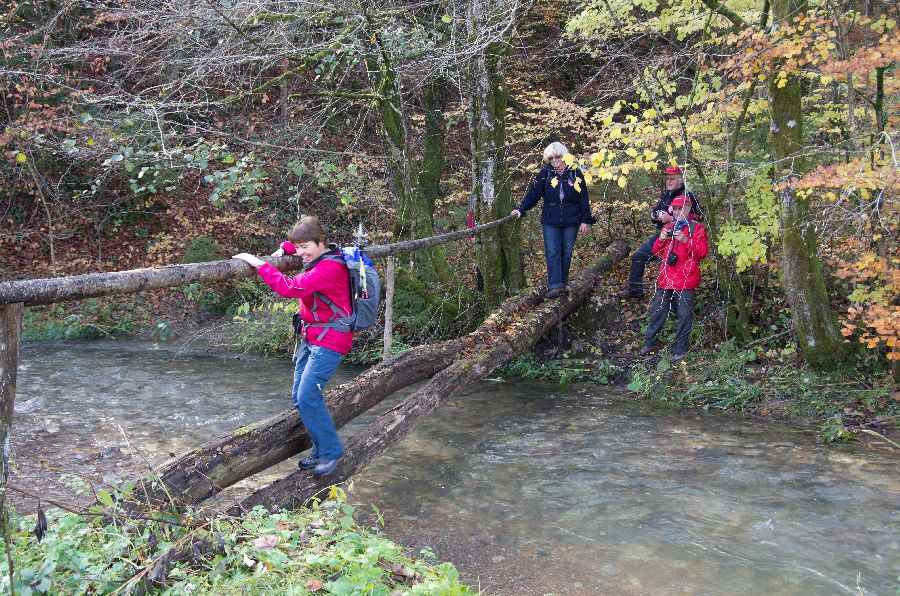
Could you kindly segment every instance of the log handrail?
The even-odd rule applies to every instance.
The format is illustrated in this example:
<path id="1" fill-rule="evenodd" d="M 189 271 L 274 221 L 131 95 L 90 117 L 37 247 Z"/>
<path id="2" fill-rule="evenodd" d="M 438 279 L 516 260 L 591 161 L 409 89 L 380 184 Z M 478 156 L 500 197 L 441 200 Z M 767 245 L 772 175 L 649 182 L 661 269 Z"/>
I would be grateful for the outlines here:
<path id="1" fill-rule="evenodd" d="M 116 294 L 126 294 L 196 283 L 205 283 L 251 277 L 256 270 L 244 262 L 229 259 L 209 262 L 103 273 L 95 273 L 55 278 L 43 278 L 4 282 L 0 283 L 0 304 L 22 303 L 26 306 L 35 306 Z M 443 244 L 487 231 L 515 218 L 511 214 L 501 218 L 475 227 L 425 238 L 384 245 L 372 245 L 365 249 L 366 254 L 374 258 L 411 252 Z M 297 257 L 265 258 L 282 272 L 299 269 L 303 262 Z"/>

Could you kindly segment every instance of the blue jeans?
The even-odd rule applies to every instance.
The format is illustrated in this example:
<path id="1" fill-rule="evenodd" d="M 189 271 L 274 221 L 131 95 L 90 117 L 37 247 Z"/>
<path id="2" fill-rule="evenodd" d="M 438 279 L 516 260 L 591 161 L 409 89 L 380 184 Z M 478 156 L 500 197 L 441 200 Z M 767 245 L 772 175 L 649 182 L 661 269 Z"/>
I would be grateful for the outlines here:
<path id="1" fill-rule="evenodd" d="M 579 225 L 561 227 L 549 225 L 543 225 L 544 247 L 549 289 L 567 287 L 570 265 Z"/>
<path id="2" fill-rule="evenodd" d="M 293 402 L 312 442 L 312 457 L 324 460 L 340 459 L 344 453 L 344 448 L 323 398 L 322 391 L 344 356 L 333 350 L 303 342 L 296 351 L 296 364 L 292 394 Z"/>

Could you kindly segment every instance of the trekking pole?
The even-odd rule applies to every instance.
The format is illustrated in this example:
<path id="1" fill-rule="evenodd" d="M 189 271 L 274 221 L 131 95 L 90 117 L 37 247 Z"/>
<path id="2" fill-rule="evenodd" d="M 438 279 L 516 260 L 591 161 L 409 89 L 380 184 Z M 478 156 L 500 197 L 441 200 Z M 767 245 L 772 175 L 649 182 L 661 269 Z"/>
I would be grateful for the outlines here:
<path id="1" fill-rule="evenodd" d="M 359 261 L 359 267 L 361 282 L 361 298 L 368 298 L 366 273 L 363 261 L 363 249 L 366 243 L 366 235 L 364 231 L 362 221 L 359 224 L 357 233 L 355 237 L 356 243 L 357 257 Z"/>

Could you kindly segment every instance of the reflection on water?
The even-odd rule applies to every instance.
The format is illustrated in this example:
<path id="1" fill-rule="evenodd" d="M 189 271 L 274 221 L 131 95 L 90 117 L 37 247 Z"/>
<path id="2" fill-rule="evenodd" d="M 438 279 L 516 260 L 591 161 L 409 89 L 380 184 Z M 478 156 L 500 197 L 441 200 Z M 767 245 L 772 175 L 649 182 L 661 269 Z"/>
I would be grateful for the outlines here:
<path id="1" fill-rule="evenodd" d="M 385 532 L 416 549 L 427 546 L 452 562 L 490 593 L 684 593 L 890 593 L 900 572 L 900 476 L 895 458 L 854 447 L 817 447 L 807 435 L 728 416 L 631 401 L 624 393 L 592 387 L 561 390 L 550 384 L 485 381 L 454 399 L 355 479 L 351 496 L 364 512 L 374 503 L 385 516 Z M 65 490 L 38 467 L 96 472 L 110 481 L 128 477 L 145 464 L 126 456 L 137 446 L 151 464 L 236 426 L 286 409 L 292 364 L 264 359 L 232 360 L 135 342 L 28 345 L 22 348 L 13 453 L 19 467 L 11 482 L 56 491 Z M 365 422 L 363 418 L 343 430 L 344 437 Z M 291 471 L 293 463 L 279 465 L 275 473 Z"/>

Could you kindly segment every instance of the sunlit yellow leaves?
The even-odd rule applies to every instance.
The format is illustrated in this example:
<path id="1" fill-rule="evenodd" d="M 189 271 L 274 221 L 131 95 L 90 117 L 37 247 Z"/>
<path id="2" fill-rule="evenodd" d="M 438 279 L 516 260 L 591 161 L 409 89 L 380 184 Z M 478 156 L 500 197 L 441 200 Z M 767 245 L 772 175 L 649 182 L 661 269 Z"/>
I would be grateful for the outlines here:
<path id="1" fill-rule="evenodd" d="M 581 183 L 580 179 L 576 179 L 573 185 L 574 190 L 578 193 L 580 193 L 582 189 Z"/>
<path id="2" fill-rule="evenodd" d="M 654 160 L 659 156 L 658 152 L 650 149 L 645 149 L 643 153 L 644 159 L 648 161 Z"/>
<path id="3" fill-rule="evenodd" d="M 624 176 L 620 176 L 617 181 L 618 186 L 624 189 L 627 185 L 627 178 Z"/>
<path id="4" fill-rule="evenodd" d="M 589 172 L 585 172 L 583 173 L 585 182 L 588 186 L 593 184 L 593 177 L 591 173 Z"/>
<path id="5" fill-rule="evenodd" d="M 652 108 L 648 109 L 643 112 L 643 118 L 650 120 L 656 118 L 657 114 L 656 110 Z"/>
<path id="6" fill-rule="evenodd" d="M 16 156 L 16 162 L 20 164 L 24 164 L 27 160 L 27 156 L 24 152 L 19 152 Z"/>
<path id="7" fill-rule="evenodd" d="M 636 158 L 638 155 L 638 151 L 633 147 L 628 147 L 625 151 L 626 155 L 632 158 Z"/>
<path id="8" fill-rule="evenodd" d="M 568 153 L 563 156 L 563 159 L 565 163 L 568 167 L 573 167 L 575 163 L 575 159 L 573 155 L 570 153 Z"/>
<path id="9" fill-rule="evenodd" d="M 553 177 L 550 182 L 551 186 L 554 188 L 558 187 L 559 181 L 557 177 Z"/>

